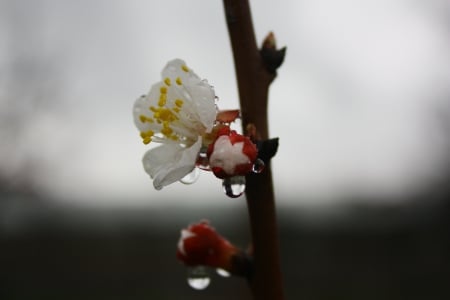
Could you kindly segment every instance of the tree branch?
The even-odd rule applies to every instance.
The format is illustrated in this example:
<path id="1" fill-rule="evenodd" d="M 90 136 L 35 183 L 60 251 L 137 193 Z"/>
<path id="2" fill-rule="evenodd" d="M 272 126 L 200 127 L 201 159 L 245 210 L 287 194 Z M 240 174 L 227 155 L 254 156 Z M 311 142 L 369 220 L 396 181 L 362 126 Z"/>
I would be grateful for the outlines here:
<path id="1" fill-rule="evenodd" d="M 270 84 L 276 76 L 276 70 L 270 67 L 270 62 L 265 61 L 258 48 L 256 42 L 248 0 L 224 0 L 225 14 L 232 47 L 239 92 L 242 119 L 244 130 L 249 125 L 255 125 L 259 139 L 265 140 L 269 138 L 268 129 L 268 90 Z M 253 295 L 255 299 L 283 299 L 282 279 L 279 258 L 279 251 L 275 204 L 270 163 L 266 162 L 266 169 L 261 174 L 251 174 L 247 176 L 246 193 L 252 238 L 254 263 L 249 282 Z"/>

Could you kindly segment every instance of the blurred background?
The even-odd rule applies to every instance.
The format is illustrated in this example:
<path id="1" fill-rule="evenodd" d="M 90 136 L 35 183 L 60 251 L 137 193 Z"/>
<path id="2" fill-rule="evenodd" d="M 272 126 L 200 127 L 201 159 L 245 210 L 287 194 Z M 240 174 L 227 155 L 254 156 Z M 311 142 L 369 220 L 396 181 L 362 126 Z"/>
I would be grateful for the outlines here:
<path id="1" fill-rule="evenodd" d="M 160 79 L 160 72 L 168 60 L 179 57 L 215 87 L 221 109 L 238 107 L 234 68 L 221 1 L 138 1 L 0 0 L 0 299 L 249 299 L 246 283 L 238 278 L 223 279 L 213 274 L 211 285 L 204 291 L 193 291 L 186 283 L 186 269 L 174 259 L 180 228 L 207 217 L 216 229 L 240 247 L 247 247 L 250 239 L 244 198 L 230 199 L 223 194 L 220 181 L 205 172 L 194 185 L 175 184 L 156 192 L 141 165 L 141 158 L 149 146 L 143 145 L 130 115 L 134 100 Z M 251 1 L 253 17 L 258 42 L 273 29 L 280 46 L 288 45 L 287 58 L 270 90 L 270 132 L 281 139 L 279 151 L 272 163 L 278 207 L 282 260 L 287 299 L 450 299 L 450 253 L 450 133 L 450 1 L 444 0 L 417 1 L 413 0 L 334 0 L 270 1 Z"/>

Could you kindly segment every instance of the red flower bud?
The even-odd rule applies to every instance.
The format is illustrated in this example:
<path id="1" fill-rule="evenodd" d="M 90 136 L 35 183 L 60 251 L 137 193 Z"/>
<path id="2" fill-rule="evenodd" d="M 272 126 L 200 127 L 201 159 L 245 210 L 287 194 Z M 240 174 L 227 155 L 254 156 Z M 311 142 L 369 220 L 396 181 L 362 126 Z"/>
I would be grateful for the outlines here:
<path id="1" fill-rule="evenodd" d="M 238 249 L 217 233 L 213 227 L 212 228 L 206 220 L 199 223 L 191 225 L 188 228 L 181 231 L 181 236 L 178 243 L 177 258 L 187 266 L 196 266 L 200 265 L 223 269 L 226 270 L 231 270 L 232 257 L 238 252 Z"/>
<path id="2" fill-rule="evenodd" d="M 240 175 L 245 175 L 251 171 L 254 163 L 258 155 L 258 151 L 256 145 L 247 137 L 237 133 L 228 127 L 224 127 L 219 130 L 215 141 L 209 145 L 207 153 L 209 160 L 210 167 L 217 178 L 225 178 Z"/>

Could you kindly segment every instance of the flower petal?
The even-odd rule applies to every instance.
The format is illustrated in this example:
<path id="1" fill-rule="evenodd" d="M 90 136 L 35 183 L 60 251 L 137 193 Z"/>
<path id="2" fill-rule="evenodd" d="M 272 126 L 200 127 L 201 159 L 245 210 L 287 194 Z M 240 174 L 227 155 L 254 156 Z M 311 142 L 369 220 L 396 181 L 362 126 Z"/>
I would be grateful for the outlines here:
<path id="1" fill-rule="evenodd" d="M 192 98 L 194 104 L 197 109 L 199 116 L 200 120 L 206 128 L 206 132 L 211 132 L 216 118 L 217 109 L 215 103 L 215 93 L 211 86 L 204 80 L 196 85 L 188 86 L 187 88 Z"/>
<path id="2" fill-rule="evenodd" d="M 150 176 L 153 180 L 154 189 L 160 189 L 183 178 L 184 176 L 188 174 L 195 168 L 196 160 L 202 144 L 200 137 L 193 145 L 188 148 L 182 147 L 176 144 L 167 144 L 151 149 L 144 155 L 143 160 L 144 169 Z"/>
<path id="3" fill-rule="evenodd" d="M 190 68 L 188 68 L 184 61 L 180 59 L 174 59 L 168 63 L 162 72 L 163 81 L 167 77 L 172 82 L 176 82 L 178 78 L 181 84 L 173 83 L 175 88 L 180 90 L 179 94 L 185 95 L 185 98 L 193 104 L 198 114 L 199 119 L 206 128 L 206 132 L 210 132 L 214 124 L 216 114 L 215 95 L 214 89 L 210 86 L 206 80 L 201 80 L 199 76 L 193 72 Z"/>

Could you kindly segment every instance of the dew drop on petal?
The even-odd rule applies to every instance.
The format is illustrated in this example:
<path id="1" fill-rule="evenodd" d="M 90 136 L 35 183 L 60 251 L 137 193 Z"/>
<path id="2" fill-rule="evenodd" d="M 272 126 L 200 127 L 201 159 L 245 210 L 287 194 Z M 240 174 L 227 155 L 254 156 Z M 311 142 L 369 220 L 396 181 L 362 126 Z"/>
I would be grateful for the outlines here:
<path id="1" fill-rule="evenodd" d="M 219 268 L 217 268 L 216 271 L 217 274 L 223 277 L 230 277 L 231 274 L 227 271 L 223 269 Z"/>
<path id="2" fill-rule="evenodd" d="M 200 172 L 198 168 L 194 168 L 193 171 L 192 171 L 181 179 L 180 180 L 181 183 L 186 184 L 191 184 L 195 183 L 198 179 L 200 174 Z"/>
<path id="3" fill-rule="evenodd" d="M 252 172 L 256 173 L 260 173 L 264 170 L 265 166 L 264 161 L 258 158 L 255 162 L 252 167 Z"/>
<path id="4" fill-rule="evenodd" d="M 190 287 L 197 290 L 201 290 L 206 289 L 209 285 L 211 280 L 209 276 L 208 271 L 205 266 L 197 266 L 195 267 L 188 268 L 188 270 L 187 281 Z"/>
<path id="5" fill-rule="evenodd" d="M 245 189 L 245 176 L 232 176 L 234 177 L 229 177 L 224 179 L 222 184 L 224 191 L 226 195 L 232 198 L 236 198 L 240 196 L 244 193 Z"/>

